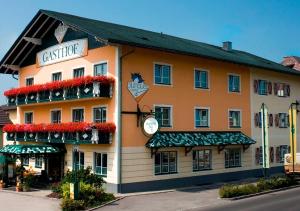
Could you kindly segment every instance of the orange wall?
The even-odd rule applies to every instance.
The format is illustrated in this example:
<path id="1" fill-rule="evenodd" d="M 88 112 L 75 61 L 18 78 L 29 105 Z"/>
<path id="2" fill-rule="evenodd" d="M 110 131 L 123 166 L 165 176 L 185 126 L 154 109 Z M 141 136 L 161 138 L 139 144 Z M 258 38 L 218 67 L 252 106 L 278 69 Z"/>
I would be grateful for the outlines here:
<path id="1" fill-rule="evenodd" d="M 248 68 L 244 66 L 197 57 L 178 55 L 164 52 L 145 49 L 135 48 L 133 53 L 132 53 L 123 58 L 122 83 L 122 111 L 136 111 L 136 102 L 127 89 L 127 84 L 131 79 L 131 73 L 137 72 L 141 74 L 147 85 L 149 85 L 149 90 L 140 102 L 140 108 L 144 111 L 148 111 L 153 108 L 153 104 L 164 104 L 173 106 L 173 128 L 161 130 L 188 131 L 197 130 L 210 130 L 219 131 L 238 130 L 236 129 L 229 129 L 228 124 L 228 109 L 240 109 L 242 112 L 242 126 L 241 131 L 251 136 L 250 119 L 250 73 Z M 145 137 L 141 131 L 141 128 L 136 128 L 136 115 L 122 114 L 122 122 L 123 146 L 144 146 L 149 138 Z M 164 86 L 154 85 L 154 62 L 166 63 L 172 65 L 172 86 Z M 194 124 L 194 106 L 210 107 L 210 129 L 195 129 Z M 209 70 L 210 90 L 204 90 L 194 89 L 194 68 L 201 68 Z M 241 93 L 228 93 L 228 73 L 240 74 L 241 78 Z M 134 48 L 124 47 L 122 52 L 130 52 Z"/>
<path id="2" fill-rule="evenodd" d="M 108 75 L 114 77 L 115 77 L 115 47 L 111 46 L 107 46 L 91 50 L 88 51 L 88 55 L 84 57 L 63 62 L 58 63 L 51 65 L 42 67 L 38 67 L 35 65 L 28 66 L 23 68 L 20 72 L 19 82 L 20 86 L 25 86 L 25 79 L 30 76 L 34 76 L 35 84 L 43 84 L 52 80 L 52 73 L 62 71 L 62 80 L 73 78 L 73 69 L 80 67 L 85 67 L 85 75 L 93 75 L 93 65 L 104 61 L 108 61 Z M 20 116 L 20 122 L 24 124 L 24 112 L 29 111 L 34 111 L 34 123 L 50 123 L 50 110 L 59 108 L 62 109 L 62 122 L 68 122 L 72 121 L 71 107 L 85 107 L 85 122 L 92 122 L 92 106 L 107 105 L 108 107 L 108 121 L 114 121 L 114 117 L 115 99 L 115 94 L 112 99 L 99 99 L 99 98 L 60 102 L 37 104 L 22 106 L 21 105 L 19 114 Z"/>

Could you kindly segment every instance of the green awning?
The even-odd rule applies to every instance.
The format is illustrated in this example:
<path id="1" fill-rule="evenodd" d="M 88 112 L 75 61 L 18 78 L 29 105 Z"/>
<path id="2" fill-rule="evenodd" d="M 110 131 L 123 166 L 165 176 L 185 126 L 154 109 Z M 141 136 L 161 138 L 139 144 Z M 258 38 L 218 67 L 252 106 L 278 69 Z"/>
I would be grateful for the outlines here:
<path id="1" fill-rule="evenodd" d="M 60 148 L 55 146 L 49 145 L 7 145 L 0 149 L 0 153 L 7 154 L 23 155 L 28 154 L 46 154 L 61 153 L 65 151 Z"/>
<path id="2" fill-rule="evenodd" d="M 146 147 L 150 148 L 173 147 L 184 147 L 207 146 L 230 145 L 247 145 L 254 144 L 257 142 L 252 139 L 246 135 L 241 132 L 229 131 L 230 132 L 224 131 L 216 131 L 218 132 L 213 131 L 197 132 L 192 131 L 190 132 L 159 132 L 153 135 L 149 141 L 147 142 Z"/>

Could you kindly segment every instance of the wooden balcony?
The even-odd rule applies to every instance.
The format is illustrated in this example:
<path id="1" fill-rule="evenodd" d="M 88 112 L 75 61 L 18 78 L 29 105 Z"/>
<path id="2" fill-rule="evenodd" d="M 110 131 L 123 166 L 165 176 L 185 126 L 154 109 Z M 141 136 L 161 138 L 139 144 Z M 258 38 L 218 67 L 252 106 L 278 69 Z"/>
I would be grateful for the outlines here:
<path id="1" fill-rule="evenodd" d="M 7 140 L 10 141 L 40 142 L 55 143 L 78 144 L 111 144 L 114 131 L 115 131 L 115 125 L 112 123 L 63 123 L 61 124 L 40 124 L 36 125 L 32 124 L 18 125 L 9 124 L 4 126 L 3 130 L 7 133 Z"/>
<path id="2" fill-rule="evenodd" d="M 28 104 L 32 104 L 48 102 L 66 101 L 71 100 L 90 98 L 111 98 L 113 94 L 113 87 L 114 79 L 104 76 L 100 76 L 92 77 L 89 76 L 85 77 L 62 81 L 53 82 L 40 85 L 34 85 L 26 87 L 16 88 L 7 91 L 3 94 L 7 97 L 8 106 L 19 106 Z"/>

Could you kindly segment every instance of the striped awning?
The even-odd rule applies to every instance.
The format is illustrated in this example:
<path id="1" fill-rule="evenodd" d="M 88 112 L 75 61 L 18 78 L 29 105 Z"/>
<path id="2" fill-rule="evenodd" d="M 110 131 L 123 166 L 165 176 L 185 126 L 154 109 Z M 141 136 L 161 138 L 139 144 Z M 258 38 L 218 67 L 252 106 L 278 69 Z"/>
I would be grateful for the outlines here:
<path id="1" fill-rule="evenodd" d="M 239 131 L 212 131 L 198 132 L 190 131 L 192 132 L 187 131 L 183 132 L 172 132 L 160 131 L 153 135 L 147 143 L 146 147 L 150 148 L 173 147 L 184 147 L 207 146 L 231 145 L 247 145 L 254 144 L 257 142 L 252 139 L 246 135 Z"/>
<path id="2" fill-rule="evenodd" d="M 64 151 L 64 150 L 58 147 L 50 145 L 7 145 L 0 149 L 0 153 L 7 154 L 23 155 L 28 154 L 48 154 L 59 153 L 63 153 Z"/>

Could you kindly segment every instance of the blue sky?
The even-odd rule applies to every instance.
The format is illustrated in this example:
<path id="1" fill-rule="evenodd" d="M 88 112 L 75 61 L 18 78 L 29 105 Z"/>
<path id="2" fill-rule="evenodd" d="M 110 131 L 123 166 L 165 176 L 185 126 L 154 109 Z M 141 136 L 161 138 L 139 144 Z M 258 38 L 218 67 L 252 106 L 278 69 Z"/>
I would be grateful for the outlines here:
<path id="1" fill-rule="evenodd" d="M 221 42 L 229 40 L 233 42 L 233 48 L 249 52 L 277 62 L 281 61 L 283 56 L 290 55 L 296 55 L 300 56 L 300 28 L 299 24 L 300 16 L 300 0 L 281 1 L 277 0 L 183 0 L 99 0 L 25 0 L 0 0 L 2 10 L 0 14 L 0 58 L 2 58 L 12 44 L 39 9 L 45 9 L 69 13 L 81 16 L 127 25 L 182 37 L 221 46 Z M 2 92 L 17 85 L 17 81 L 10 76 L 1 75 L 0 80 L 0 103 L 6 103 Z"/>

